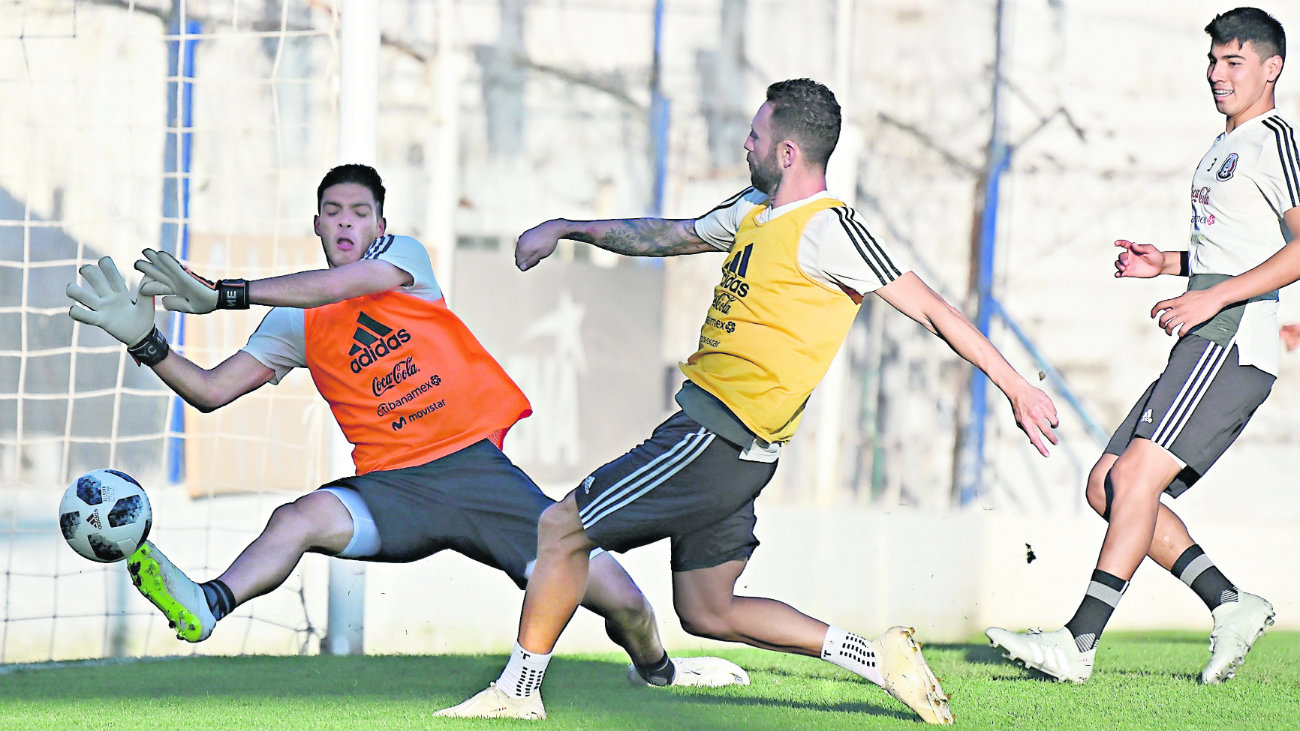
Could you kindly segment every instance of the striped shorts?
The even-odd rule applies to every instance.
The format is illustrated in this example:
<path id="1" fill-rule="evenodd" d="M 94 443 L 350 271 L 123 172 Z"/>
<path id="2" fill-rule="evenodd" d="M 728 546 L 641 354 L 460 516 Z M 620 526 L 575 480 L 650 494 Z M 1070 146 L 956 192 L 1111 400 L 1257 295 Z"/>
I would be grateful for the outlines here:
<path id="1" fill-rule="evenodd" d="M 574 492 L 584 530 L 590 539 L 605 550 L 624 551 L 670 537 L 673 572 L 713 567 L 734 560 L 747 560 L 756 547 L 754 500 L 775 473 L 776 464 L 740 460 L 740 449 L 699 424 L 680 411 L 655 428 L 651 438 L 590 474 Z"/>
<path id="2" fill-rule="evenodd" d="M 1225 347 L 1194 335 L 1181 337 L 1172 349 L 1165 370 L 1146 390 L 1111 438 L 1105 453 L 1119 456 L 1134 438 L 1146 438 L 1165 449 L 1186 465 L 1165 491 L 1176 498 L 1193 485 L 1219 458 L 1236 439 L 1257 409 L 1270 393 L 1276 377 L 1252 366 L 1239 366 L 1237 346 L 1231 342 Z"/>

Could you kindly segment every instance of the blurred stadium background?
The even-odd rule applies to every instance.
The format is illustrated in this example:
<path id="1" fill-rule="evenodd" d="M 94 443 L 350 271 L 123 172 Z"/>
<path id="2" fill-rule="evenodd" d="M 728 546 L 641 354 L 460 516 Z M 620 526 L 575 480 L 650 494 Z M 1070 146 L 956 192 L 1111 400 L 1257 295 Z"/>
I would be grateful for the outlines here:
<path id="1" fill-rule="evenodd" d="M 318 179 L 338 162 L 373 162 L 386 179 L 388 230 L 422 239 L 455 308 L 531 396 L 536 413 L 512 432 L 506 450 L 557 498 L 596 466 L 640 440 L 670 408 L 678 361 L 692 351 L 721 259 L 627 260 L 572 246 L 527 276 L 512 267 L 513 237 L 546 217 L 697 216 L 748 183 L 741 144 L 768 82 L 810 75 L 838 92 L 847 121 L 831 167 L 832 191 L 854 204 L 931 285 L 970 314 L 987 316 L 991 336 L 1023 374 L 1041 375 L 1060 408 L 1062 444 L 1042 461 L 1015 428 L 1003 398 L 971 388 L 969 369 L 933 336 L 870 298 L 760 508 L 762 541 L 740 588 L 790 599 L 811 614 L 867 633 L 906 622 L 931 641 L 968 639 L 985 626 L 1063 623 L 1085 585 L 1104 527 L 1082 500 L 1083 478 L 1109 432 L 1161 366 L 1169 345 L 1144 313 L 1180 282 L 1117 282 L 1111 277 L 1114 238 L 1184 246 L 1190 168 L 1223 126 L 1204 84 L 1205 23 L 1233 2 L 1013 0 L 950 3 L 934 0 L 0 0 L 0 333 L 0 663 L 138 654 L 507 651 L 521 596 L 504 577 L 451 554 L 413 565 L 365 567 L 310 556 L 282 589 L 243 607 L 203 646 L 183 646 L 126 583 L 124 566 L 89 564 L 63 545 L 54 516 L 64 485 L 81 472 L 108 465 L 140 478 L 154 501 L 154 540 L 197 579 L 216 575 L 260 529 L 273 507 L 351 469 L 328 412 L 303 372 L 208 416 L 186 409 L 103 332 L 72 325 L 63 291 L 78 266 L 111 254 L 125 272 L 145 245 L 177 252 L 207 276 L 266 276 L 321 264 L 310 225 Z M 1281 626 L 1300 628 L 1300 498 L 1292 481 L 1300 459 L 1293 414 L 1300 399 L 1298 352 L 1239 444 L 1177 507 L 1230 578 L 1277 604 Z M 1177 580 L 1147 564 L 1113 620 L 1116 628 L 1210 628 L 1204 608 Z M 209 367 L 242 345 L 261 312 L 161 320 L 188 356 Z M 624 560 L 656 605 L 670 646 L 707 645 L 680 632 L 672 616 L 665 547 L 635 551 Z M 581 616 L 559 650 L 608 648 L 597 622 Z M 1281 112 L 1300 121 L 1300 84 L 1289 72 L 1279 86 Z M 1300 6 L 1273 0 L 1260 3 L 1300 38 Z M 1281 303 L 1288 320 L 1300 319 L 1292 291 Z"/>

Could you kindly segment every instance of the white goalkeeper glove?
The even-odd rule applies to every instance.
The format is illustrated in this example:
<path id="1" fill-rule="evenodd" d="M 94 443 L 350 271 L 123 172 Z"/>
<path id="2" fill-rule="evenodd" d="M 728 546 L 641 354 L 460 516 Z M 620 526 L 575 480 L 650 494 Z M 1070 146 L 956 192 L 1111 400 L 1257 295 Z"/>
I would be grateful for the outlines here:
<path id="1" fill-rule="evenodd" d="M 126 284 L 110 256 L 99 259 L 98 266 L 84 265 L 78 270 L 89 287 L 89 291 L 75 282 L 68 284 L 65 291 L 68 297 L 80 305 L 71 306 L 68 313 L 71 318 L 80 322 L 98 327 L 127 346 L 133 346 L 144 340 L 154 328 L 154 306 L 152 298 L 141 294 L 133 301 Z"/>
<path id="2" fill-rule="evenodd" d="M 217 309 L 247 309 L 249 305 L 247 294 L 247 281 L 239 279 L 224 279 L 213 282 L 191 271 L 170 254 L 146 248 L 143 252 L 145 259 L 136 260 L 134 267 L 150 280 L 147 287 L 142 286 L 142 294 L 163 295 L 162 304 L 166 310 L 195 314 L 205 314 Z"/>
<path id="3" fill-rule="evenodd" d="M 154 325 L 154 298 L 139 291 L 133 300 L 121 275 L 110 257 L 102 257 L 97 266 L 85 265 L 78 270 L 91 288 L 90 292 L 75 282 L 69 284 L 64 292 L 80 306 L 72 305 L 68 314 L 74 320 L 98 327 L 126 345 L 129 354 L 140 364 L 152 366 L 163 360 L 169 352 L 168 343 Z M 140 285 L 143 291 L 151 282 L 147 277 Z"/>

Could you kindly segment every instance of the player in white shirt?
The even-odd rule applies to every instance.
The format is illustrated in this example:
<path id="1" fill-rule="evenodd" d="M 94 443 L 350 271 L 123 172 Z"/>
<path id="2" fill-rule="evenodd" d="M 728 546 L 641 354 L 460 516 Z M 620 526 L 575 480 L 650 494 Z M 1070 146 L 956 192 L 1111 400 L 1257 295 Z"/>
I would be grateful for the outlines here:
<path id="1" fill-rule="evenodd" d="M 1060 680 L 1085 682 L 1090 676 L 1099 637 L 1136 569 L 1146 555 L 1188 585 L 1212 612 L 1211 657 L 1200 676 L 1202 683 L 1217 684 L 1231 678 L 1253 643 L 1273 621 L 1273 607 L 1263 598 L 1240 591 L 1193 540 L 1183 522 L 1159 497 L 1165 492 L 1176 498 L 1200 478 L 1236 438 L 1272 388 L 1280 359 L 1277 290 L 1300 279 L 1300 152 L 1294 127 L 1275 111 L 1274 90 L 1285 59 L 1285 37 L 1281 24 L 1260 9 L 1238 8 L 1216 17 L 1205 29 L 1212 39 L 1207 77 L 1217 109 L 1226 117 L 1226 128 L 1199 163 L 1192 180 L 1189 250 L 1164 252 L 1151 245 L 1120 240 L 1116 277 L 1149 278 L 1163 274 L 1189 276 L 1188 292 L 1155 304 L 1150 314 L 1168 334 L 1179 336 L 1164 372 L 1139 399 L 1090 473 L 1086 493 L 1090 505 L 1110 522 L 1090 584 L 1076 614 L 1059 632 L 1022 634 L 991 627 L 987 635 L 1014 659 Z"/>

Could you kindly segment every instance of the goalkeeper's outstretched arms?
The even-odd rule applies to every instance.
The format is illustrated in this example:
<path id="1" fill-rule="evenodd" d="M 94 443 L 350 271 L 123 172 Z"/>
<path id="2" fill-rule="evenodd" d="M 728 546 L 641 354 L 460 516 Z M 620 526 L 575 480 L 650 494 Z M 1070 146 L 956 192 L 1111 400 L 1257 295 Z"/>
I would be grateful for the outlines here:
<path id="1" fill-rule="evenodd" d="M 244 351 L 239 351 L 212 369 L 205 369 L 171 350 L 167 341 L 155 326 L 153 297 L 150 293 L 170 292 L 158 282 L 146 277 L 133 297 L 112 259 L 104 256 L 96 265 L 83 265 L 79 271 L 86 286 L 73 281 L 64 291 L 75 303 L 69 308 L 69 316 L 76 321 L 99 328 L 127 346 L 129 352 L 140 364 L 148 366 L 176 393 L 198 410 L 208 412 L 225 405 L 270 381 L 275 372 Z"/>
<path id="2" fill-rule="evenodd" d="M 148 295 L 163 295 L 162 304 L 166 310 L 195 314 L 206 314 L 218 309 L 245 309 L 254 304 L 258 305 L 309 308 L 385 291 L 411 284 L 413 279 L 409 273 L 386 261 L 365 259 L 327 269 L 305 271 L 258 280 L 229 279 L 209 280 L 193 272 L 168 253 L 145 248 L 144 259 L 135 261 L 135 268 L 150 280 L 141 293 Z"/>

